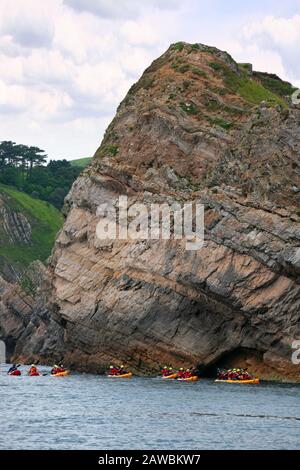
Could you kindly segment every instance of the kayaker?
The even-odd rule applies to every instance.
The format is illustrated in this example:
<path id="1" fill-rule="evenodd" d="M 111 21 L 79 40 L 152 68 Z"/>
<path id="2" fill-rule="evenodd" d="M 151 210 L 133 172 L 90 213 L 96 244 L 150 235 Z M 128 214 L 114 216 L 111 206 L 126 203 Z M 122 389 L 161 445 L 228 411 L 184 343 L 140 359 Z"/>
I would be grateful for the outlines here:
<path id="1" fill-rule="evenodd" d="M 119 371 L 119 368 L 115 367 L 116 366 L 111 365 L 109 369 L 109 371 L 108 375 L 118 375 Z"/>
<path id="2" fill-rule="evenodd" d="M 52 374 L 50 375 L 54 375 L 60 372 L 60 369 L 58 365 L 54 365 L 50 373 Z"/>
<path id="3" fill-rule="evenodd" d="M 7 374 L 9 374 L 17 370 L 18 370 L 18 366 L 15 364 L 13 364 L 8 371 Z"/>
<path id="4" fill-rule="evenodd" d="M 167 366 L 164 366 L 162 370 L 161 371 L 162 376 L 166 376 L 169 375 L 169 370 Z"/>
<path id="5" fill-rule="evenodd" d="M 228 378 L 229 371 L 222 370 L 218 369 L 218 371 L 217 376 L 218 380 L 227 380 Z"/>
<path id="6" fill-rule="evenodd" d="M 242 380 L 251 380 L 253 377 L 248 373 L 247 369 L 242 369 L 240 373 L 239 379 Z"/>
<path id="7" fill-rule="evenodd" d="M 127 374 L 128 372 L 124 367 L 124 365 L 121 365 L 119 369 L 118 374 L 119 375 Z"/>
<path id="8" fill-rule="evenodd" d="M 182 378 L 188 378 L 192 377 L 192 373 L 191 373 L 190 369 L 187 369 L 183 374 Z"/>
<path id="9" fill-rule="evenodd" d="M 40 375 L 37 368 L 34 364 L 32 364 L 28 372 L 28 375 L 31 376 L 36 376 Z"/>
<path id="10" fill-rule="evenodd" d="M 238 374 L 237 369 L 232 369 L 234 370 L 229 370 L 228 373 L 228 378 L 231 380 L 237 380 L 239 376 L 239 372 Z"/>

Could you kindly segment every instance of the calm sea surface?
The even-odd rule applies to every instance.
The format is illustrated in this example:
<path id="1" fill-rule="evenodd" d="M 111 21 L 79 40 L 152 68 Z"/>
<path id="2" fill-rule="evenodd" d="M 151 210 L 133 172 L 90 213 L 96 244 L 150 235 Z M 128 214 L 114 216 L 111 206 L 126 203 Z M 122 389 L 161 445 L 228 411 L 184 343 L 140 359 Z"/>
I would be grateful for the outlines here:
<path id="1" fill-rule="evenodd" d="M 7 365 L 1 365 L 0 370 L 0 416 L 1 420 L 0 449 L 173 449 L 300 449 L 300 385 L 264 383 L 258 386 L 230 384 L 217 384 L 205 378 L 196 383 L 185 383 L 163 381 L 157 378 L 110 379 L 103 376 L 73 374 L 65 378 L 41 377 L 10 377 L 6 375 Z M 48 367 L 40 367 L 45 373 L 50 371 Z"/>

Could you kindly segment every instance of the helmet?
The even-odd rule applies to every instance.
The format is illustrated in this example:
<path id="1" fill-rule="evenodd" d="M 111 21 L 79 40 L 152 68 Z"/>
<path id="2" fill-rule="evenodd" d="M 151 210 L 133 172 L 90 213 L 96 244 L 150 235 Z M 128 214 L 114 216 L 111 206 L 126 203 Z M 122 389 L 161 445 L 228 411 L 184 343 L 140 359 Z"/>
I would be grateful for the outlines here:
<path id="1" fill-rule="evenodd" d="M 110 369 L 113 369 L 113 366 L 111 364 Z"/>
<path id="2" fill-rule="evenodd" d="M 124 368 L 124 365 L 119 366 L 122 368 Z"/>
<path id="3" fill-rule="evenodd" d="M 169 367 L 169 370 L 173 370 L 173 368 L 171 367 Z"/>
<path id="4" fill-rule="evenodd" d="M 59 366 L 55 364 L 54 367 L 55 368 L 59 368 Z"/>
<path id="5" fill-rule="evenodd" d="M 180 369 L 181 371 L 184 370 L 182 367 Z"/>

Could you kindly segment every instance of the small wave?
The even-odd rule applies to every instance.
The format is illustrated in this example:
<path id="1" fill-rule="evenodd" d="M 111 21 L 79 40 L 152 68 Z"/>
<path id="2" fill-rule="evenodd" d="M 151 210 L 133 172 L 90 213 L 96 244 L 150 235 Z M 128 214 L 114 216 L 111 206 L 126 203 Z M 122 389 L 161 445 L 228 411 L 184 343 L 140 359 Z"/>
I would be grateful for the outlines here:
<path id="1" fill-rule="evenodd" d="M 225 415 L 227 416 L 236 417 L 249 418 L 270 419 L 289 420 L 293 420 L 300 421 L 300 417 L 290 416 L 282 416 L 266 415 L 262 415 L 242 414 L 226 413 L 223 415 L 221 415 L 217 413 L 209 413 L 193 412 L 192 415 L 205 416 L 211 416 L 220 417 Z"/>

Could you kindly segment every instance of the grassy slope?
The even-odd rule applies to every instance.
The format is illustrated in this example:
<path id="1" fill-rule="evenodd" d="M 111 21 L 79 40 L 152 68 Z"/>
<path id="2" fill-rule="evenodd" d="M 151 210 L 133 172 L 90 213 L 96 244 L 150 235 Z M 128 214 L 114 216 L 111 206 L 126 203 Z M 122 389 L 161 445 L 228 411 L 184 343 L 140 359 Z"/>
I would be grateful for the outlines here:
<path id="1" fill-rule="evenodd" d="M 11 243 L 0 244 L 0 256 L 3 256 L 10 264 L 15 265 L 27 266 L 33 261 L 37 259 L 45 261 L 51 253 L 56 234 L 63 224 L 63 216 L 58 210 L 48 203 L 34 198 L 11 187 L 0 184 L 0 193 L 4 194 L 6 200 L 9 207 L 24 214 L 31 225 L 32 229 L 32 234 L 33 246 L 25 246 L 21 244 L 9 244 Z M 2 229 L 0 226 L 0 238 L 5 241 L 5 236 L 1 233 Z"/>
<path id="2" fill-rule="evenodd" d="M 80 167 L 84 168 L 86 166 L 90 163 L 91 159 L 90 157 L 86 157 L 88 158 L 83 158 L 70 161 L 71 165 L 73 166 Z"/>
<path id="3" fill-rule="evenodd" d="M 225 85 L 231 92 L 237 93 L 248 102 L 252 104 L 257 105 L 264 101 L 265 101 L 272 105 L 280 105 L 286 108 L 287 104 L 283 99 L 282 96 L 271 87 L 270 82 L 265 79 L 263 83 L 262 78 L 265 74 L 256 75 L 257 80 L 250 77 L 241 68 L 241 77 L 222 62 L 210 62 L 209 64 L 216 72 L 222 76 Z"/>

